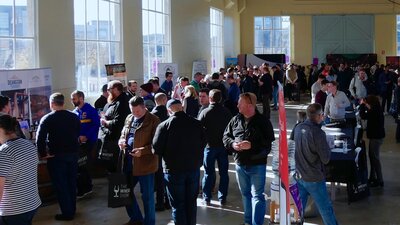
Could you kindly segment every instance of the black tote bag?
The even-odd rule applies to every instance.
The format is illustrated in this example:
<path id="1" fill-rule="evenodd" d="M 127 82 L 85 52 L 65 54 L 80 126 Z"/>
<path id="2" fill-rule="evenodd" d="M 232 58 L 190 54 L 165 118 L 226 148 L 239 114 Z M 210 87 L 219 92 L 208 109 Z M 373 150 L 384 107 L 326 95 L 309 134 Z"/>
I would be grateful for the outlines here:
<path id="1" fill-rule="evenodd" d="M 118 172 L 112 173 L 108 176 L 109 183 L 108 198 L 108 207 L 110 208 L 114 208 L 123 207 L 132 204 L 132 199 L 131 195 L 132 189 L 131 190 L 129 183 L 128 185 L 127 175 L 123 173 L 124 154 L 121 150 L 118 158 L 117 171 Z"/>

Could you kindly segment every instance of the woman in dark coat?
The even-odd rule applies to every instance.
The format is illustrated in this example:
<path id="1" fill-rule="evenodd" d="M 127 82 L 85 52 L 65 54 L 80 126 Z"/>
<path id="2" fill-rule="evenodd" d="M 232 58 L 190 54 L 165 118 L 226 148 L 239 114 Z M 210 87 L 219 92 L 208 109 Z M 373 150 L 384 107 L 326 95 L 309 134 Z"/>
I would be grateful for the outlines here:
<path id="1" fill-rule="evenodd" d="M 366 129 L 367 137 L 369 140 L 369 156 L 371 167 L 370 175 L 369 180 L 370 187 L 383 187 L 384 185 L 382 173 L 381 164 L 379 156 L 380 152 L 380 148 L 383 142 L 385 136 L 384 119 L 383 111 L 380 104 L 378 97 L 373 95 L 369 95 L 366 99 L 362 99 L 360 103 L 361 104 L 359 109 L 361 118 L 367 120 L 367 127 Z"/>

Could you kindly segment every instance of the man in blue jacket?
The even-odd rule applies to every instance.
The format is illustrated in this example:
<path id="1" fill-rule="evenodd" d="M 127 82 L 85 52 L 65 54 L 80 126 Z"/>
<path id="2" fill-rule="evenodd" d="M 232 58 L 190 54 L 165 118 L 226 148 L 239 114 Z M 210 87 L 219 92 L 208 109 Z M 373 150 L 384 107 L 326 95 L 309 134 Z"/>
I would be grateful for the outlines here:
<path id="1" fill-rule="evenodd" d="M 95 151 L 98 135 L 100 124 L 100 119 L 96 109 L 89 104 L 90 103 L 85 103 L 85 97 L 82 91 L 75 90 L 75 91 L 71 93 L 71 99 L 72 103 L 76 108 L 72 111 L 80 118 L 81 127 L 79 137 L 80 151 L 85 154 L 80 154 L 80 158 L 78 162 L 79 166 L 78 170 L 77 189 L 77 198 L 81 198 L 92 192 L 92 180 L 90 175 L 88 171 L 87 163 L 93 163 L 95 159 Z"/>

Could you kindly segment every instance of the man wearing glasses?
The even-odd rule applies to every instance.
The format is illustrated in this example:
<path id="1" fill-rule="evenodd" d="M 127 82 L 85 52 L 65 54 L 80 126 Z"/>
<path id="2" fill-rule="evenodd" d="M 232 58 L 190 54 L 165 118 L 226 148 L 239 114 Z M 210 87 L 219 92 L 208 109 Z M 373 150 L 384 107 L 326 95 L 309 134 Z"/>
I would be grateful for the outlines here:
<path id="1" fill-rule="evenodd" d="M 268 119 L 257 111 L 256 106 L 257 99 L 255 95 L 247 92 L 240 95 L 238 103 L 239 114 L 232 118 L 225 130 L 223 140 L 226 149 L 233 152 L 234 159 L 236 164 L 236 177 L 242 197 L 244 208 L 244 224 L 259 225 L 263 224 L 266 207 L 266 202 L 263 194 L 265 186 L 267 157 L 271 149 L 271 142 L 275 139 L 272 124 Z"/>

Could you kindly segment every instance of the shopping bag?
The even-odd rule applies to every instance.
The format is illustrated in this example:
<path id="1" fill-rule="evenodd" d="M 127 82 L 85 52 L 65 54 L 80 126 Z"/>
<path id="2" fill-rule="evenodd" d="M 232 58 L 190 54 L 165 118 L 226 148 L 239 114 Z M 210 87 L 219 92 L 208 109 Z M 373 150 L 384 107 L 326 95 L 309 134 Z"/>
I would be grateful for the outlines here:
<path id="1" fill-rule="evenodd" d="M 113 208 L 123 207 L 132 204 L 131 189 L 128 184 L 127 180 L 127 176 L 121 172 L 117 172 L 115 173 L 111 173 L 108 178 L 109 183 L 108 200 L 108 207 Z"/>
<path id="2" fill-rule="evenodd" d="M 120 151 L 118 158 L 117 168 L 117 172 L 113 173 L 111 173 L 108 177 L 109 184 L 108 197 L 108 207 L 113 208 L 123 207 L 131 204 L 132 202 L 132 198 L 131 194 L 132 190 L 129 184 L 128 185 L 127 175 L 123 173 L 124 152 Z"/>

